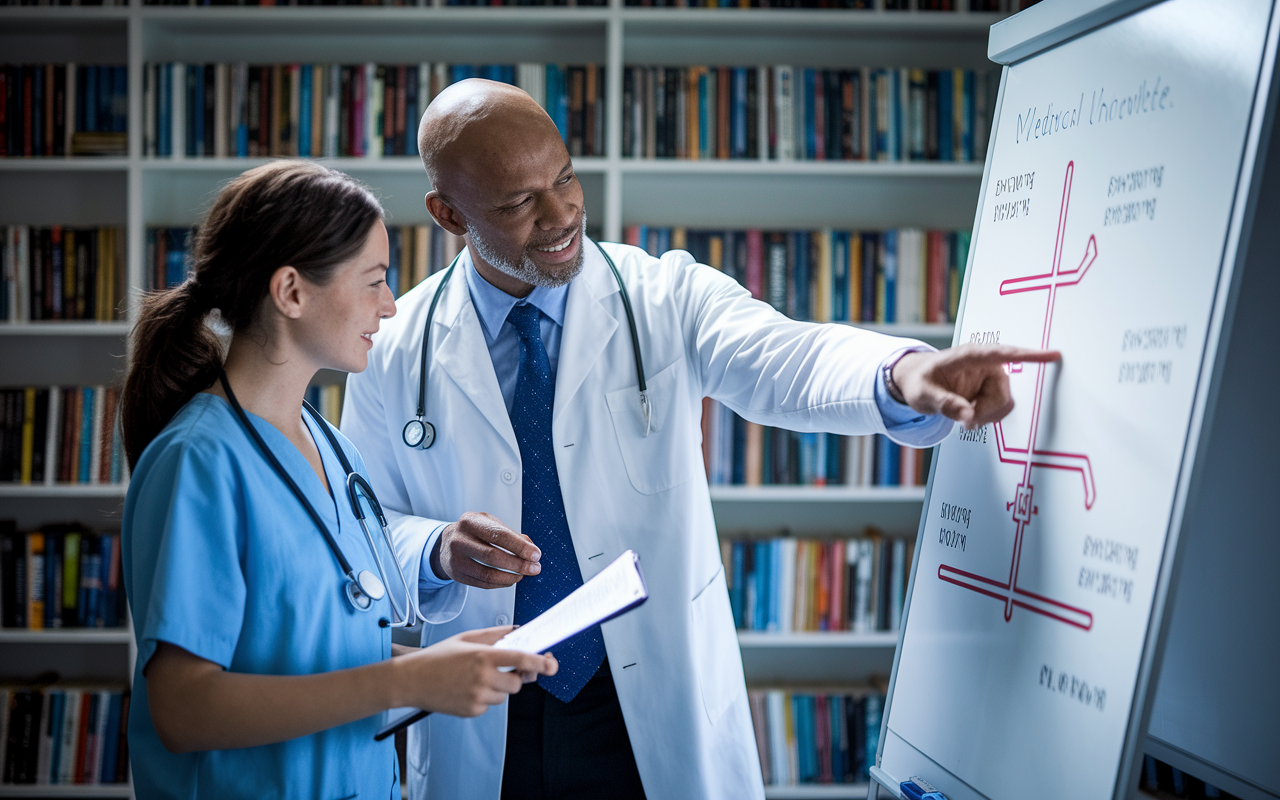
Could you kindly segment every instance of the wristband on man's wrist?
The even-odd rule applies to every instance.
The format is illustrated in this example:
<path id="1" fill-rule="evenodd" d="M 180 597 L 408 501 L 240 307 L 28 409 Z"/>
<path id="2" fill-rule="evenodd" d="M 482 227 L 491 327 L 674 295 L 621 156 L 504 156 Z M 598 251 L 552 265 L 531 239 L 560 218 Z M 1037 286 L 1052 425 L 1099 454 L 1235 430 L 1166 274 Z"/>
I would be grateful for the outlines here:
<path id="1" fill-rule="evenodd" d="M 907 405 L 906 399 L 894 379 L 893 374 L 893 370 L 896 365 L 902 358 L 911 353 L 918 352 L 917 350 L 906 350 L 900 353 L 883 367 L 884 380 L 886 389 L 890 397 L 896 402 L 903 405 Z"/>

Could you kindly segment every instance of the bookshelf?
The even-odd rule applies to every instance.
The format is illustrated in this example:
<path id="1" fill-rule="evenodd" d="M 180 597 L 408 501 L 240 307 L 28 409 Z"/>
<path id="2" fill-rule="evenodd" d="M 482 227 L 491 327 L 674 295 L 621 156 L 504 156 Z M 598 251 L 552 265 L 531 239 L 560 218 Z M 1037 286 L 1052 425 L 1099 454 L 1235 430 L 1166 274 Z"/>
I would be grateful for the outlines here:
<path id="1" fill-rule="evenodd" d="M 522 61 L 603 64 L 606 68 L 606 156 L 575 159 L 592 228 L 607 240 L 620 241 L 624 225 L 791 229 L 828 227 L 968 229 L 971 225 L 983 168 L 979 163 L 641 160 L 621 157 L 622 69 L 625 65 L 788 64 L 799 67 L 909 66 L 929 69 L 986 67 L 986 31 L 1002 14 L 870 10 L 638 8 L 613 0 L 608 7 L 447 7 L 437 0 L 424 7 L 313 6 L 303 7 L 0 7 L 0 51 L 10 63 L 121 63 L 129 65 L 129 154 L 125 157 L 0 158 L 0 224 L 125 226 L 128 304 L 125 322 L 0 323 L 0 371 L 6 385 L 87 385 L 109 383 L 122 374 L 128 334 L 143 283 L 147 227 L 192 225 L 223 181 L 268 159 L 143 157 L 142 65 L 150 62 L 351 63 L 513 63 Z M 892 535 L 914 535 L 923 500 L 923 488 L 714 486 L 711 499 L 722 534 L 737 536 L 846 535 L 873 524 Z M 741 631 L 739 638 L 749 686 L 846 685 L 890 672 L 897 633 L 772 634 Z M 126 631 L 0 632 L 0 661 L 25 668 L 59 668 L 74 676 L 129 679 L 133 655 L 132 636 Z M 16 517 L 20 527 L 73 518 L 101 528 L 118 524 L 124 486 L 0 486 L 0 517 Z M 417 157 L 324 159 L 375 187 L 396 225 L 425 224 L 425 179 Z M 0 796 L 128 797 L 129 787 L 2 787 Z M 769 786 L 769 798 L 851 798 L 865 795 L 865 784 L 846 786 Z M 865 325 L 944 346 L 952 339 L 952 325 Z"/>

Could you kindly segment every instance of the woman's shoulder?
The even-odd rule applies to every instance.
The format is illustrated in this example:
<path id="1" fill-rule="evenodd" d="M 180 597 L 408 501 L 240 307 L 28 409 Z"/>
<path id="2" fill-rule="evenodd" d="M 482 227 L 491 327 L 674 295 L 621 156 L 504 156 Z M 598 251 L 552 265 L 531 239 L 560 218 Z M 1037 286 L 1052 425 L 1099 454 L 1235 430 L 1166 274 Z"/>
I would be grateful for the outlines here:
<path id="1" fill-rule="evenodd" d="M 201 392 L 193 396 L 144 450 L 134 471 L 135 477 L 158 467 L 163 469 L 177 461 L 195 459 L 207 465 L 232 458 L 235 438 L 228 435 L 238 423 L 226 402 L 212 394 Z"/>

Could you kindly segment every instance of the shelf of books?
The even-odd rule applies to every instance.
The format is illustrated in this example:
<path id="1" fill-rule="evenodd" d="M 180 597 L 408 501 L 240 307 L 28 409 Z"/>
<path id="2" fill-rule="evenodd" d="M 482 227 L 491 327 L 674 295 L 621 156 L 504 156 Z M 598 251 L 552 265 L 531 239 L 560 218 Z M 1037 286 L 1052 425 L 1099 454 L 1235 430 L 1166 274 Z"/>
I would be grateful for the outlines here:
<path id="1" fill-rule="evenodd" d="M 187 272 L 190 230 L 223 180 L 276 157 L 316 158 L 368 182 L 388 208 L 395 291 L 401 294 L 443 266 L 462 244 L 430 222 L 421 199 L 429 188 L 417 155 L 416 120 L 432 97 L 451 82 L 473 76 L 515 83 L 539 100 L 560 128 L 582 183 L 591 235 L 659 251 L 682 247 L 792 318 L 849 324 L 946 347 L 951 341 L 998 74 L 985 59 L 987 28 L 1009 11 L 1012 0 L 749 0 L 715 8 L 689 0 L 534 1 L 394 0 L 380 7 L 295 0 L 204 7 L 205 0 L 74 7 L 30 6 L 0 0 L 0 266 L 0 375 L 0 519 L 15 520 L 12 538 L 48 534 L 40 579 L 47 593 L 67 588 L 63 524 L 85 521 L 109 537 L 117 527 L 127 480 L 113 423 L 132 314 L 142 293 L 182 282 Z M 802 434 L 756 425 L 709 401 L 704 411 L 704 453 L 770 798 L 847 798 L 865 795 L 865 754 L 879 683 L 891 670 L 900 602 L 922 504 L 929 457 L 883 438 Z M 68 717 L 67 697 L 108 696 L 93 719 L 104 732 L 97 780 L 107 781 L 106 730 L 131 673 L 128 628 L 73 627 L 48 596 L 40 630 L 5 625 L 0 634 L 8 691 L 33 691 Z M 0 796 L 128 796 L 128 784 L 12 785 L 8 763 L 0 773 Z M 309 397 L 332 420 L 341 410 L 341 376 L 324 375 Z M 32 780 L 48 781 L 86 766 L 59 750 L 56 773 L 36 742 Z M 62 681 L 40 685 L 36 675 L 59 669 Z"/>

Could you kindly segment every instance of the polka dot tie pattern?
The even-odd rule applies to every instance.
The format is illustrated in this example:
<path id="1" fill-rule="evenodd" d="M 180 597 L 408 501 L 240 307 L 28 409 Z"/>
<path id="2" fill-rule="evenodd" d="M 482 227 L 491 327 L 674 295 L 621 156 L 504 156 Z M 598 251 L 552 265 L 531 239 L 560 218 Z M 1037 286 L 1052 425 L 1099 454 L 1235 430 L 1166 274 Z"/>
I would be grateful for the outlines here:
<path id="1" fill-rule="evenodd" d="M 523 463 L 522 490 L 522 531 L 542 550 L 540 575 L 524 577 L 516 586 L 515 623 L 527 623 L 583 584 L 567 520 L 556 466 L 552 430 L 555 379 L 540 335 L 539 310 L 526 302 L 514 305 L 507 318 L 520 336 L 521 350 L 515 393 L 510 415 Z M 599 668 L 606 654 L 600 627 L 594 627 L 553 648 L 560 669 L 554 677 L 539 677 L 539 685 L 566 704 L 574 698 Z"/>

